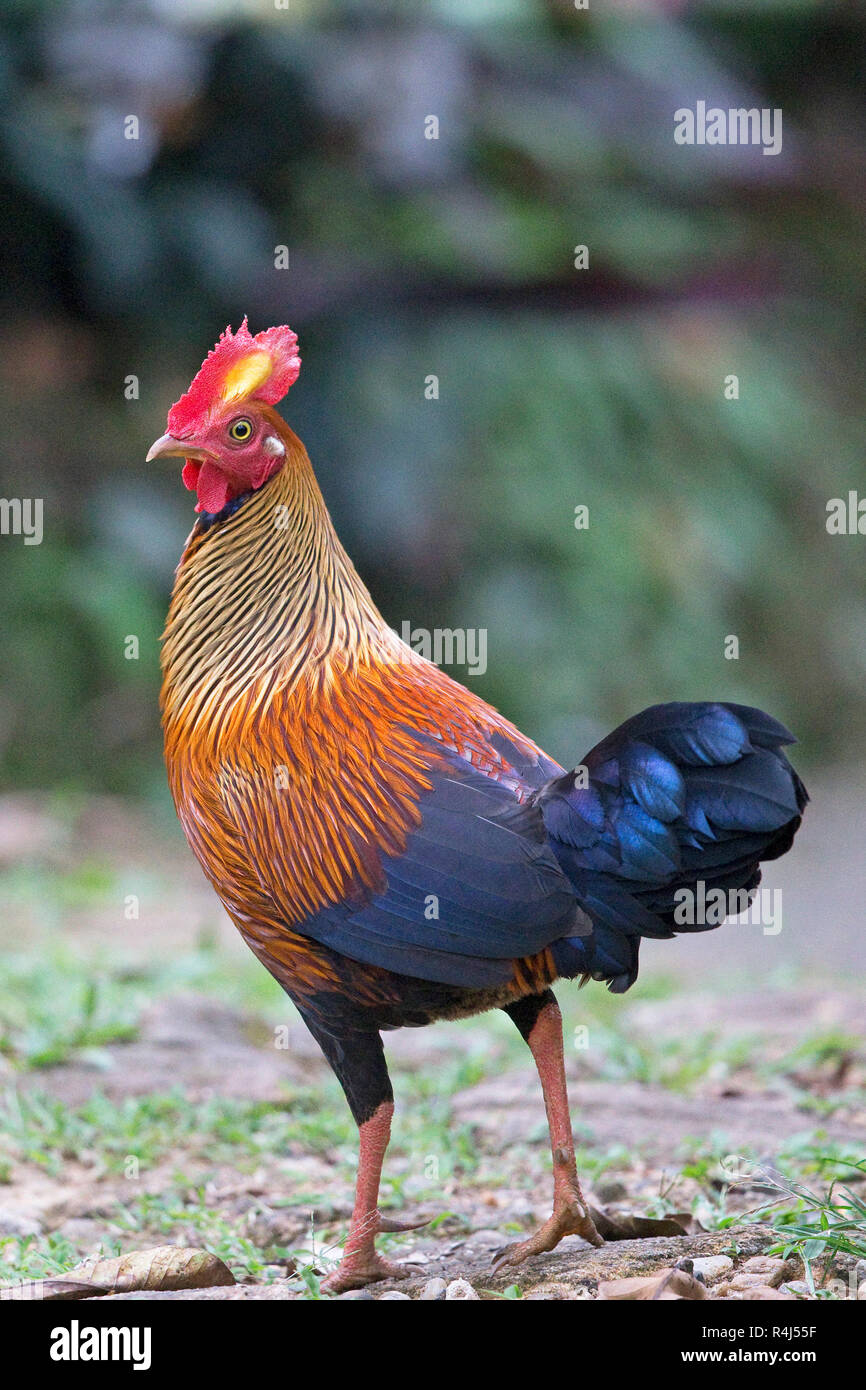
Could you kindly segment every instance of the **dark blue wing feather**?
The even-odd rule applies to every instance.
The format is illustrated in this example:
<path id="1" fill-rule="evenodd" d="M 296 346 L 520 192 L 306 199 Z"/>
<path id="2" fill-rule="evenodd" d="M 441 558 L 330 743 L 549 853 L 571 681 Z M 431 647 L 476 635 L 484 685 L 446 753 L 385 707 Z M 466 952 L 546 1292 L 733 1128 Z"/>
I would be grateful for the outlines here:
<path id="1" fill-rule="evenodd" d="M 512 979 L 513 961 L 552 947 L 556 966 L 562 975 L 590 974 L 621 992 L 637 977 L 639 939 L 710 928 L 715 921 L 684 927 L 675 919 L 676 894 L 702 880 L 710 887 L 751 890 L 760 880 L 759 862 L 788 849 L 806 801 L 805 789 L 780 748 L 793 740 L 786 729 L 762 712 L 738 705 L 678 703 L 652 707 L 621 725 L 588 754 L 582 767 L 568 774 L 547 758 L 536 758 L 497 733 L 489 742 L 515 771 L 500 781 L 490 777 L 433 738 L 414 735 L 430 755 L 432 790 L 420 800 L 421 826 L 409 837 L 404 854 L 384 860 L 385 888 L 367 899 L 327 907 L 301 924 L 300 931 L 353 959 L 424 980 L 476 989 L 497 986 Z"/>
<path id="2" fill-rule="evenodd" d="M 475 988 L 497 986 L 513 978 L 513 960 L 536 954 L 558 938 L 591 930 L 572 886 L 546 839 L 539 809 L 522 807 L 516 795 L 501 783 L 482 774 L 461 756 L 428 742 L 440 766 L 429 774 L 434 786 L 420 800 L 421 826 L 409 837 L 404 854 L 383 861 L 387 887 L 361 904 L 346 903 L 326 908 L 303 922 L 298 930 L 353 959 L 426 980 Z M 551 768 L 562 771 L 551 762 L 537 779 L 542 783 Z"/>

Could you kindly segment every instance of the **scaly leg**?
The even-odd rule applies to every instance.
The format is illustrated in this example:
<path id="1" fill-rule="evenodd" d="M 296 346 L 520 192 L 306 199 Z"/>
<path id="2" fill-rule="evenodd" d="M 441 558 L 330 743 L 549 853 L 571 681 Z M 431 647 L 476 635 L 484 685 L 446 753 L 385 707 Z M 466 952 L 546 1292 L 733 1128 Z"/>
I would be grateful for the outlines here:
<path id="1" fill-rule="evenodd" d="M 596 1247 L 604 1244 L 593 1222 L 581 1190 L 577 1173 L 564 1067 L 561 1013 L 553 993 L 548 990 L 540 995 L 528 996 L 505 1009 L 525 1038 L 534 1058 L 542 1088 L 549 1127 L 554 1175 L 554 1199 L 552 1216 L 528 1239 L 507 1246 L 497 1254 L 494 1264 L 496 1270 L 508 1265 L 517 1265 L 530 1256 L 552 1250 L 565 1235 L 578 1234 Z"/>
<path id="2" fill-rule="evenodd" d="M 349 1232 L 340 1266 L 323 1281 L 323 1287 L 331 1292 L 339 1293 L 383 1279 L 408 1277 L 409 1271 L 384 1259 L 375 1248 L 375 1236 L 382 1232 L 408 1231 L 427 1225 L 426 1221 L 403 1223 L 384 1216 L 378 1210 L 378 1197 L 382 1166 L 389 1139 L 393 1102 L 382 1102 L 371 1118 L 359 1126 L 360 1146 L 355 1201 Z"/>
<path id="3" fill-rule="evenodd" d="M 322 1287 L 331 1292 L 340 1293 L 381 1279 L 405 1277 L 406 1272 L 399 1266 L 389 1263 L 374 1248 L 377 1233 L 417 1229 L 428 1222 L 400 1223 L 378 1212 L 378 1197 L 383 1162 L 390 1136 L 393 1096 L 380 1035 L 376 1032 L 355 1032 L 341 1036 L 326 1031 L 305 1015 L 305 1020 L 340 1081 L 359 1129 L 359 1161 L 354 1205 L 349 1232 L 339 1267 L 324 1279 Z"/>

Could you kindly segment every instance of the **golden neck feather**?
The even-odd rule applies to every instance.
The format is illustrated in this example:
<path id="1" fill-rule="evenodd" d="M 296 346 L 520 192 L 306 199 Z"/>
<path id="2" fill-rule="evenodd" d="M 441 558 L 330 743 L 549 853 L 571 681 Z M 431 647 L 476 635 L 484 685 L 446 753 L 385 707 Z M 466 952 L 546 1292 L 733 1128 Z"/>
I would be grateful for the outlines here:
<path id="1" fill-rule="evenodd" d="M 265 412 L 287 449 L 283 468 L 227 520 L 192 533 L 178 569 L 162 646 L 164 722 L 208 723 L 244 695 L 259 693 L 262 699 L 276 689 L 291 689 L 301 678 L 329 680 L 335 664 L 345 668 L 374 654 L 385 656 L 403 645 L 386 625 L 336 535 L 303 444 L 274 412 Z"/>

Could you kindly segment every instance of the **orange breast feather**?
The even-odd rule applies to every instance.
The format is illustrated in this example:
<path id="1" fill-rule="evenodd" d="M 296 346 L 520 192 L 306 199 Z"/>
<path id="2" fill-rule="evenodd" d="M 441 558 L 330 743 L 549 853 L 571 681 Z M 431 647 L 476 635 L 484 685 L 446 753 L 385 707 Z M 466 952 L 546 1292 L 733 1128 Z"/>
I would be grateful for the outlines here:
<path id="1" fill-rule="evenodd" d="M 312 670 L 288 692 L 270 676 L 249 689 L 218 716 L 191 728 L 176 720 L 166 726 L 166 756 L 173 794 L 187 836 L 206 873 L 248 942 L 271 969 L 277 958 L 301 992 L 314 991 L 332 978 L 327 956 L 295 929 L 320 909 L 338 903 L 359 904 L 384 888 L 386 858 L 403 854 L 408 837 L 420 824 L 419 798 L 431 787 L 431 773 L 445 765 L 430 741 L 463 756 L 472 767 L 520 794 L 522 786 L 518 773 L 488 741 L 498 733 L 533 761 L 541 751 L 491 708 L 434 667 L 410 657 L 404 660 L 333 663 Z M 518 980 L 526 970 L 515 962 Z"/>

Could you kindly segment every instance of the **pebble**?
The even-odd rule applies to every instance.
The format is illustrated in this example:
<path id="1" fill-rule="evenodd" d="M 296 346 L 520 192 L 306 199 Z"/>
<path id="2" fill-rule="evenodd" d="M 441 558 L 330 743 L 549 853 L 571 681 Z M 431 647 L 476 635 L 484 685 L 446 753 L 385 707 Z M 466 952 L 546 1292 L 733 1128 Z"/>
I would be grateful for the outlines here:
<path id="1" fill-rule="evenodd" d="M 719 1285 L 717 1291 L 723 1294 L 742 1292 L 754 1287 L 766 1286 L 767 1281 L 764 1275 L 757 1273 L 747 1273 L 740 1271 Z"/>
<path id="2" fill-rule="evenodd" d="M 705 1283 L 710 1285 L 733 1271 L 733 1260 L 728 1256 L 722 1255 L 699 1257 L 693 1259 L 693 1273 L 696 1278 L 702 1278 Z"/>
<path id="3" fill-rule="evenodd" d="M 409 1295 L 396 1291 L 387 1291 L 381 1295 L 377 1301 L 412 1301 Z"/>
<path id="4" fill-rule="evenodd" d="M 788 1280 L 780 1287 L 794 1294 L 807 1295 L 811 1293 L 808 1283 L 804 1280 Z"/>
<path id="5" fill-rule="evenodd" d="M 445 1299 L 447 1286 L 445 1280 L 441 1278 L 429 1279 L 420 1293 L 420 1301 L 436 1301 Z"/>
<path id="6" fill-rule="evenodd" d="M 778 1287 L 787 1275 L 793 1272 L 788 1263 L 780 1258 L 763 1255 L 759 1255 L 746 1260 L 740 1267 L 740 1273 L 749 1276 L 756 1275 L 761 1276 L 761 1282 L 772 1287 Z"/>
<path id="7" fill-rule="evenodd" d="M 459 1278 L 447 1284 L 445 1296 L 446 1300 L 473 1300 L 480 1301 L 480 1297 L 473 1287 L 467 1280 Z"/>
<path id="8" fill-rule="evenodd" d="M 339 1295 L 339 1299 L 352 1301 L 363 1300 L 373 1301 L 373 1294 L 367 1289 L 361 1288 L 359 1289 L 349 1290 Z"/>

